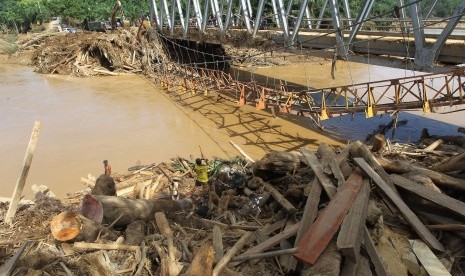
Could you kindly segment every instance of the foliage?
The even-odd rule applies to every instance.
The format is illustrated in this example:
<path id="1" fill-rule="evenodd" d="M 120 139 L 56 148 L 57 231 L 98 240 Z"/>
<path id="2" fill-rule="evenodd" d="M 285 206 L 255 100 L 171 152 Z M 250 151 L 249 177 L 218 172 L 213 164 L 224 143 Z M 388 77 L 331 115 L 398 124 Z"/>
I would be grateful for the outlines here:
<path id="1" fill-rule="evenodd" d="M 113 7 L 114 7 L 116 0 L 101 0 L 97 1 L 93 0 L 0 0 L 0 24 L 5 24 L 11 29 L 15 29 L 15 23 L 19 30 L 24 32 L 30 30 L 31 26 L 39 22 L 47 21 L 53 16 L 62 18 L 64 23 L 72 25 L 76 25 L 85 19 L 92 20 L 105 19 L 109 18 Z M 150 6 L 150 0 L 121 0 L 126 19 L 133 20 L 138 18 L 143 14 L 148 14 Z M 462 0 L 440 0 L 433 11 L 432 16 L 442 18 L 451 16 L 455 11 Z M 397 3 L 397 0 L 376 0 L 370 16 L 375 16 L 385 14 L 393 11 Z M 313 17 L 318 17 L 325 0 L 309 0 L 309 6 Z M 349 0 L 351 15 L 354 17 L 358 14 L 366 0 Z M 421 1 L 422 14 L 426 14 L 434 0 L 425 0 Z M 271 16 L 273 12 L 272 9 L 271 1 L 265 1 L 264 16 Z M 255 13 L 258 6 L 259 0 L 251 0 L 251 5 Z M 328 6 L 325 11 L 324 17 L 331 17 Z M 221 7 L 221 1 L 226 10 L 228 0 L 219 0 Z M 294 7 L 298 7 L 300 2 L 299 0 L 294 0 Z M 343 0 L 338 0 L 339 6 L 342 12 Z M 391 13 L 382 17 L 392 17 L 395 15 Z M 186 0 L 181 0 L 183 7 L 185 7 Z M 288 5 L 289 1 L 284 1 L 285 7 Z M 293 14 L 296 15 L 298 11 L 294 9 Z M 234 8 L 234 13 L 238 12 L 237 8 Z M 200 0 L 203 3 L 207 0 Z"/>

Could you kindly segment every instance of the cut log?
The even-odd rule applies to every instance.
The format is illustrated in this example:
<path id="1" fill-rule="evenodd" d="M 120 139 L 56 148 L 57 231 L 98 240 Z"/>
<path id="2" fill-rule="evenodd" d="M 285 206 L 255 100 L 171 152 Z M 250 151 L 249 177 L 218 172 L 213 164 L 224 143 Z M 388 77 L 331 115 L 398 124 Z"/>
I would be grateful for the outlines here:
<path id="1" fill-rule="evenodd" d="M 355 170 L 353 174 L 348 179 L 344 185 L 340 187 L 338 191 L 327 206 L 312 225 L 309 231 L 306 233 L 298 244 L 299 252 L 294 255 L 297 259 L 307 264 L 313 265 L 329 243 L 341 224 L 352 204 L 362 184 L 362 174 L 360 170 Z"/>
<path id="2" fill-rule="evenodd" d="M 337 248 L 345 257 L 346 262 L 349 258 L 354 264 L 358 261 L 360 253 L 360 248 L 363 237 L 363 231 L 366 219 L 368 203 L 370 195 L 370 189 L 368 179 L 364 179 L 359 192 L 341 226 L 337 241 Z"/>
<path id="3" fill-rule="evenodd" d="M 465 152 L 462 152 L 462 153 L 455 156 L 451 157 L 436 165 L 430 168 L 433 169 L 431 170 L 442 172 L 448 172 L 461 170 L 465 168 Z"/>
<path id="4" fill-rule="evenodd" d="M 276 201 L 288 212 L 292 214 L 296 213 L 298 211 L 297 210 L 283 195 L 270 184 L 266 182 L 264 182 L 263 185 L 264 189 L 269 192 Z"/>
<path id="5" fill-rule="evenodd" d="M 373 152 L 377 152 L 383 149 L 386 145 L 386 139 L 384 135 L 382 134 L 375 134 L 373 138 L 373 142 L 371 151 Z"/>
<path id="6" fill-rule="evenodd" d="M 209 276 L 213 274 L 214 252 L 214 248 L 210 242 L 205 242 L 200 248 L 197 252 L 191 264 L 187 273 L 188 276 Z"/>
<path id="7" fill-rule="evenodd" d="M 34 125 L 33 129 L 27 149 L 22 168 L 21 173 L 16 183 L 14 191 L 6 214 L 4 218 L 5 223 L 11 224 L 14 217 L 18 208 L 21 197 L 32 161 L 38 138 L 41 126 L 41 122 L 36 121 Z"/>
<path id="8" fill-rule="evenodd" d="M 230 248 L 224 256 L 217 264 L 213 270 L 213 276 L 217 276 L 221 274 L 221 272 L 226 266 L 233 257 L 242 249 L 244 245 L 248 243 L 253 234 L 253 232 L 246 232 L 236 243 L 232 248 Z"/>
<path id="9" fill-rule="evenodd" d="M 406 220 L 412 227 L 419 236 L 432 248 L 439 251 L 444 252 L 444 247 L 431 233 L 411 210 L 404 202 L 397 193 L 395 193 L 379 175 L 366 163 L 364 159 L 360 158 L 354 158 L 354 160 L 359 167 L 371 178 L 380 189 L 383 195 L 391 202 L 395 205 Z"/>
<path id="10" fill-rule="evenodd" d="M 422 241 L 418 240 L 408 240 L 411 246 L 413 251 L 421 263 L 428 273 L 429 275 L 446 276 L 450 276 L 451 274 L 449 272 L 428 247 Z"/>
<path id="11" fill-rule="evenodd" d="M 336 188 L 333 184 L 329 178 L 323 171 L 322 167 L 315 154 L 306 148 L 301 148 L 300 150 L 307 161 L 309 166 L 311 167 L 323 188 L 327 194 L 330 198 L 334 196 L 336 193 Z"/>
<path id="12" fill-rule="evenodd" d="M 158 200 L 152 199 L 148 200 L 136 199 L 129 199 L 111 196 L 93 196 L 103 205 L 104 215 L 104 223 L 110 223 L 116 220 L 120 215 L 124 215 L 116 222 L 116 226 L 125 226 L 136 220 L 148 221 L 153 219 L 154 214 L 160 211 L 169 212 L 175 212 L 183 210 L 188 210 L 193 207 L 193 203 L 190 199 L 176 200 Z"/>
<path id="13" fill-rule="evenodd" d="M 105 235 L 105 234 L 109 234 L 109 239 L 115 239 L 119 236 L 104 226 L 84 217 L 74 212 L 62 212 L 52 218 L 50 225 L 51 232 L 54 238 L 59 241 L 85 241 L 90 242 L 95 240 L 100 232 Z"/>
<path id="14" fill-rule="evenodd" d="M 393 173 L 404 174 L 402 173 L 415 172 L 420 173 L 432 179 L 435 184 L 459 190 L 465 191 L 465 180 L 452 177 L 439 172 L 434 171 L 421 167 L 411 164 L 410 162 L 398 160 L 393 161 L 382 158 L 380 158 L 379 161 L 382 167 L 387 170 Z"/>
<path id="15" fill-rule="evenodd" d="M 421 197 L 439 205 L 459 215 L 465 219 L 465 203 L 462 202 L 446 195 L 432 190 L 427 188 L 401 176 L 394 174 L 390 176 L 395 185 L 400 187 Z"/>

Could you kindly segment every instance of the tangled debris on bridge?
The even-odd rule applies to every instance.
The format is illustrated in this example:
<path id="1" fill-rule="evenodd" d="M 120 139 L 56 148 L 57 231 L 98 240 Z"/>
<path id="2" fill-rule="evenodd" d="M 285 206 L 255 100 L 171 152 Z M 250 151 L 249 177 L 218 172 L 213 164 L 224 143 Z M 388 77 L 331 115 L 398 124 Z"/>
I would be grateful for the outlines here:
<path id="1" fill-rule="evenodd" d="M 431 137 L 426 131 L 418 144 L 391 144 L 380 135 L 374 136 L 372 149 L 357 141 L 337 150 L 323 143 L 315 153 L 304 147 L 298 152 L 272 152 L 255 162 L 239 159 L 209 161 L 209 174 L 214 188 L 208 192 L 196 186 L 192 160 L 177 157 L 168 162 L 130 168 L 130 173 L 113 176 L 117 183 L 117 196 L 87 195 L 96 180 L 91 175 L 80 180 L 89 188 L 69 195 L 65 201 L 57 200 L 47 188 L 36 189 L 36 199 L 20 207 L 11 227 L 2 222 L 0 240 L 1 271 L 18 275 L 284 275 L 292 271 L 308 275 L 424 275 L 439 271 L 445 275 L 463 275 L 463 221 L 465 217 L 465 202 L 461 192 L 465 190 L 465 142 L 462 136 Z M 104 217 L 99 219 L 85 207 L 100 206 Z M 7 205 L 1 204 L 0 218 L 4 218 Z"/>

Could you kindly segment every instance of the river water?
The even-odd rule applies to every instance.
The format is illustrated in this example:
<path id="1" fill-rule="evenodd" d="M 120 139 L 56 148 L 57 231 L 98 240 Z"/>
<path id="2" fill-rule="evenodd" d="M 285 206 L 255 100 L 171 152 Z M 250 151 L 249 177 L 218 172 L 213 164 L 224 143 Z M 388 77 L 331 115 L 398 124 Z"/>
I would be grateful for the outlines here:
<path id="1" fill-rule="evenodd" d="M 173 105 L 169 99 L 160 95 L 144 78 L 131 76 L 81 79 L 59 76 L 45 76 L 32 72 L 32 68 L 0 64 L 0 153 L 1 159 L 0 174 L 1 178 L 0 197 L 10 196 L 19 173 L 35 119 L 40 120 L 42 125 L 25 192 L 30 197 L 30 184 L 42 184 L 50 186 L 57 195 L 64 196 L 66 192 L 73 192 L 84 187 L 79 184 L 79 177 L 90 173 L 96 177 L 103 172 L 102 159 L 108 159 L 114 172 L 125 172 L 127 168 L 139 164 L 167 161 L 178 154 L 199 156 L 199 144 L 206 155 L 210 156 L 229 157 L 228 153 L 216 143 L 184 113 Z"/>
<path id="2" fill-rule="evenodd" d="M 300 125 L 278 118 L 274 118 L 267 112 L 257 111 L 250 107 L 237 108 L 234 103 L 219 103 L 214 100 L 199 96 L 180 96 L 178 105 L 142 76 L 127 76 L 92 78 L 76 78 L 63 76 L 35 74 L 30 67 L 0 64 L 0 154 L 1 158 L 0 175 L 0 197 L 10 197 L 19 174 L 34 121 L 39 120 L 43 123 L 25 190 L 26 197 L 31 197 L 30 186 L 34 184 L 48 185 L 60 198 L 83 187 L 78 178 L 89 173 L 97 177 L 103 172 L 102 160 L 108 159 L 114 172 L 125 173 L 127 168 L 135 165 L 166 161 L 175 156 L 199 156 L 199 144 L 206 155 L 227 158 L 238 154 L 229 144 L 229 139 L 233 140 L 254 158 L 259 158 L 269 150 L 297 150 L 303 146 L 316 147 L 320 141 L 336 145 L 338 142 Z M 319 66 L 300 64 L 285 68 L 257 69 L 257 73 L 283 78 L 293 82 L 316 87 L 325 87 L 342 83 L 392 78 L 412 74 L 407 71 L 371 66 L 369 71 L 365 65 L 352 63 L 350 70 L 343 70 L 345 65 L 337 67 L 336 80 L 330 80 L 330 65 L 324 64 Z M 426 117 L 419 112 L 400 113 L 400 119 L 409 119 L 408 124 L 398 128 L 395 139 L 406 140 L 417 140 L 422 127 L 428 127 L 432 134 L 457 134 L 457 126 L 465 126 L 464 112 L 455 112 L 455 107 L 443 109 L 444 115 L 433 114 Z M 362 113 L 353 120 L 347 116 L 323 121 L 327 130 L 340 134 L 345 140 L 362 139 L 377 128 L 378 124 L 390 120 L 389 114 L 367 120 Z M 189 108 L 179 107 L 179 103 L 187 104 Z"/>

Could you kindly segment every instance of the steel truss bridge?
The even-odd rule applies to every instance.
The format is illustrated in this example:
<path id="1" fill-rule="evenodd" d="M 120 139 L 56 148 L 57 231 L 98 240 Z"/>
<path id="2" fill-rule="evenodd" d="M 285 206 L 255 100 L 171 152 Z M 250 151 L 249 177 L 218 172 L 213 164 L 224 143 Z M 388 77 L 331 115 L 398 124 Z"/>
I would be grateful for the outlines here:
<path id="1" fill-rule="evenodd" d="M 332 32 L 336 36 L 334 48 L 340 57 L 346 58 L 353 45 L 356 37 L 360 32 L 365 23 L 379 17 L 370 17 L 370 13 L 376 0 L 365 0 L 361 9 L 354 18 L 349 8 L 349 0 L 324 0 L 319 17 L 312 17 L 309 7 L 309 0 L 259 0 L 258 6 L 252 8 L 250 0 L 187 0 L 183 6 L 180 0 L 150 0 L 151 6 L 151 21 L 156 23 L 158 30 L 162 33 L 174 34 L 176 29 L 181 29 L 184 39 L 192 32 L 206 33 L 208 27 L 208 32 L 217 32 L 220 37 L 224 37 L 228 32 L 239 27 L 244 28 L 250 36 L 256 37 L 261 29 L 269 29 L 271 25 L 282 32 L 282 40 L 286 46 L 292 47 L 299 39 L 299 32 L 318 29 L 331 26 Z M 415 49 L 414 63 L 418 70 L 428 70 L 437 59 L 442 47 L 460 21 L 465 11 L 465 0 L 460 3 L 454 15 L 442 21 L 448 22 L 432 45 L 427 43 L 425 37 L 425 28 L 433 24 L 428 19 L 439 0 L 433 1 L 426 14 L 421 13 L 422 0 L 392 0 L 393 9 L 390 15 L 397 17 L 393 20 L 397 22 L 402 33 L 409 33 L 413 32 Z M 264 14 L 265 5 L 272 6 L 272 14 Z M 331 15 L 329 25 L 325 20 L 324 16 L 328 9 Z M 298 13 L 291 12 L 298 9 Z M 341 7 L 338 2 L 342 2 Z"/>
<path id="2" fill-rule="evenodd" d="M 379 112 L 394 112 L 410 109 L 422 109 L 427 114 L 435 107 L 465 104 L 463 100 L 465 87 L 465 68 L 445 73 L 437 73 L 364 83 L 354 84 L 349 86 L 327 87 L 329 88 L 299 90 L 295 87 L 285 85 L 281 83 L 275 87 L 268 87 L 254 81 L 248 82 L 239 81 L 230 74 L 220 70 L 201 68 L 195 68 L 177 64 L 158 76 L 156 80 L 166 92 L 181 95 L 189 93 L 196 94 L 202 93 L 206 96 L 210 94 L 216 94 L 217 99 L 222 98 L 236 101 L 238 106 L 243 106 L 247 104 L 255 105 L 258 110 L 270 107 L 274 116 L 276 108 L 280 113 L 292 113 L 311 118 L 315 124 L 319 126 L 319 121 L 338 115 L 365 112 L 367 118 L 373 117 Z"/>

